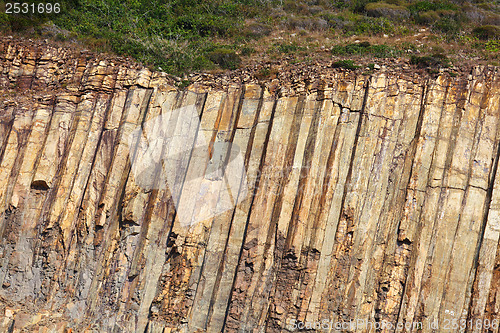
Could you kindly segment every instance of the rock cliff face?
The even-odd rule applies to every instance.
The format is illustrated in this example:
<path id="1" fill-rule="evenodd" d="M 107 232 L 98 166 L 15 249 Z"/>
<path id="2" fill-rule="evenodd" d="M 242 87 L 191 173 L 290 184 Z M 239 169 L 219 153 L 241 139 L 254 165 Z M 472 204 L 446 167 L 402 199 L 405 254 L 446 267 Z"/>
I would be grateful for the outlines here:
<path id="1" fill-rule="evenodd" d="M 464 77 L 406 75 L 390 72 L 363 75 L 326 69 L 315 78 L 298 82 L 245 83 L 231 82 L 217 89 L 196 83 L 184 91 L 175 89 L 164 76 L 125 62 L 97 59 L 86 54 L 3 39 L 0 48 L 0 301 L 0 332 L 283 332 L 319 321 L 330 319 L 333 333 L 335 324 L 364 320 L 367 326 L 343 326 L 352 332 L 374 331 L 373 325 L 386 324 L 381 331 L 395 332 L 391 325 L 422 322 L 423 327 L 399 327 L 400 332 L 441 330 L 458 331 L 453 319 L 473 333 L 484 331 L 500 317 L 500 177 L 498 167 L 500 143 L 500 71 L 480 66 Z M 162 146 L 190 151 L 200 130 L 207 135 L 210 154 L 176 154 L 180 181 L 146 189 L 133 171 L 129 135 L 162 114 L 170 114 L 167 123 L 172 141 Z M 244 162 L 245 191 L 237 187 L 235 205 L 193 223 L 180 223 L 179 199 L 198 216 L 223 200 L 211 186 L 212 177 L 188 177 L 194 171 L 208 169 L 215 159 L 214 143 L 233 142 Z M 196 111 L 196 119 L 187 122 L 179 111 L 186 107 Z M 157 183 L 163 168 L 152 169 L 150 180 Z M 212 204 L 197 199 L 201 190 Z M 221 150 L 225 159 L 231 149 Z"/>

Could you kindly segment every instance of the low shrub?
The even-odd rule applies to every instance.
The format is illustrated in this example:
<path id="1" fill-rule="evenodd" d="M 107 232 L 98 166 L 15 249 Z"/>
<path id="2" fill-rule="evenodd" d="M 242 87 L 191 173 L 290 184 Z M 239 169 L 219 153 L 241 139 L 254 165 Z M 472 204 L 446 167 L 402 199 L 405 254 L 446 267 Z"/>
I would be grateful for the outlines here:
<path id="1" fill-rule="evenodd" d="M 361 18 L 349 24 L 344 27 L 344 31 L 349 35 L 356 34 L 356 35 L 367 34 L 371 35 L 376 34 L 389 34 L 394 32 L 395 30 L 394 24 L 386 18 L 381 17 L 379 18 L 361 17 Z"/>
<path id="2" fill-rule="evenodd" d="M 332 65 L 332 67 L 337 68 L 342 68 L 346 69 L 353 70 L 357 69 L 359 66 L 355 65 L 356 64 L 352 61 L 354 60 L 341 60 L 334 62 Z"/>
<path id="3" fill-rule="evenodd" d="M 348 24 L 348 22 L 350 22 L 340 15 L 334 14 L 336 13 L 326 12 L 321 17 L 327 22 L 328 26 L 328 27 L 333 28 L 343 29 L 346 24 Z"/>
<path id="4" fill-rule="evenodd" d="M 241 58 L 233 51 L 229 49 L 224 48 L 220 48 L 208 53 L 208 59 L 217 64 L 222 68 L 225 69 L 235 70 L 234 69 L 238 68 L 241 62 Z"/>
<path id="5" fill-rule="evenodd" d="M 192 62 L 190 67 L 194 70 L 212 69 L 216 68 L 215 64 L 206 57 L 202 55 L 199 55 L 194 58 Z"/>
<path id="6" fill-rule="evenodd" d="M 427 11 L 422 13 L 421 13 L 415 18 L 416 22 L 420 23 L 421 24 L 427 24 L 425 25 L 431 24 L 439 20 L 440 18 L 439 14 L 435 11 Z"/>
<path id="7" fill-rule="evenodd" d="M 245 27 L 243 34 L 248 37 L 255 38 L 260 38 L 266 36 L 268 36 L 272 31 L 271 27 L 267 25 L 259 23 L 252 23 Z"/>
<path id="8" fill-rule="evenodd" d="M 434 55 L 420 56 L 416 56 L 412 55 L 410 59 L 410 63 L 419 67 L 435 68 L 438 67 L 448 67 L 450 66 L 450 62 L 448 58 L 444 55 L 442 54 L 432 54 Z"/>
<path id="9" fill-rule="evenodd" d="M 408 6 L 408 8 L 413 15 L 417 15 L 418 13 L 430 11 L 445 10 L 456 10 L 460 8 L 456 5 L 450 2 L 446 1 L 430 1 L 424 0 L 426 1 L 419 1 L 412 3 Z"/>
<path id="10" fill-rule="evenodd" d="M 395 48 L 387 45 L 372 45 L 366 41 L 361 43 L 356 43 L 344 45 L 336 45 L 332 47 L 331 51 L 333 55 L 370 55 L 379 58 L 384 58 L 393 57 L 399 55 L 401 52 Z"/>
<path id="11" fill-rule="evenodd" d="M 461 30 L 461 22 L 452 18 L 448 17 L 443 17 L 434 23 L 433 29 L 445 33 L 449 35 L 454 35 L 458 34 Z"/>
<path id="12" fill-rule="evenodd" d="M 292 29 L 299 29 L 315 31 L 319 31 L 327 29 L 329 26 L 329 22 L 321 17 L 290 17 L 286 19 L 285 24 L 286 27 Z"/>
<path id="13" fill-rule="evenodd" d="M 277 51 L 278 52 L 284 54 L 292 53 L 305 49 L 295 44 L 289 44 L 283 43 L 281 44 L 276 44 L 274 45 Z"/>
<path id="14" fill-rule="evenodd" d="M 260 80 L 273 79 L 273 78 L 277 77 L 278 71 L 277 69 L 273 68 L 262 67 L 255 75 L 255 77 Z"/>
<path id="15" fill-rule="evenodd" d="M 0 12 L 0 31 L 5 32 L 9 32 L 10 30 L 10 17 L 9 15 L 4 13 L 5 12 Z"/>
<path id="16" fill-rule="evenodd" d="M 496 54 L 500 53 L 500 40 L 491 40 L 485 43 L 485 50 L 492 53 L 496 53 Z"/>
<path id="17" fill-rule="evenodd" d="M 482 22 L 482 24 L 500 26 L 500 14 L 494 13 L 488 13 L 485 17 L 485 18 Z"/>
<path id="18" fill-rule="evenodd" d="M 241 54 L 244 56 L 248 56 L 255 53 L 256 51 L 255 49 L 251 47 L 246 46 L 241 49 Z"/>
<path id="19" fill-rule="evenodd" d="M 500 39 L 500 28 L 499 26 L 489 25 L 483 25 L 473 29 L 472 33 L 478 38 L 483 40 L 494 39 Z"/>
<path id="20" fill-rule="evenodd" d="M 462 23 L 467 20 L 465 16 L 461 13 L 448 9 L 440 9 L 438 10 L 433 10 L 417 13 L 414 17 L 415 21 L 420 24 L 431 25 L 433 30 L 436 30 L 450 35 L 454 35 L 461 31 Z"/>
<path id="21" fill-rule="evenodd" d="M 405 7 L 387 3 L 383 2 L 377 2 L 375 3 L 370 3 L 366 5 L 366 12 L 368 16 L 377 17 L 384 17 L 392 19 L 404 19 L 409 18 L 410 14 L 409 10 Z"/>

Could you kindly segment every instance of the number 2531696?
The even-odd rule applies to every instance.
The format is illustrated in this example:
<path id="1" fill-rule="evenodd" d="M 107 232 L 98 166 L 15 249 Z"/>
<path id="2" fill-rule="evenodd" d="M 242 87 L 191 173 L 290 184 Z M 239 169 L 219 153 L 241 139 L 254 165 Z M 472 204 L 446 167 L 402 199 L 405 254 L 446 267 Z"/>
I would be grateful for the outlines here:
<path id="1" fill-rule="evenodd" d="M 51 14 L 55 13 L 56 14 L 61 11 L 61 7 L 59 3 L 21 3 L 13 2 L 15 3 L 7 2 L 5 5 L 5 13 L 8 14 Z"/>

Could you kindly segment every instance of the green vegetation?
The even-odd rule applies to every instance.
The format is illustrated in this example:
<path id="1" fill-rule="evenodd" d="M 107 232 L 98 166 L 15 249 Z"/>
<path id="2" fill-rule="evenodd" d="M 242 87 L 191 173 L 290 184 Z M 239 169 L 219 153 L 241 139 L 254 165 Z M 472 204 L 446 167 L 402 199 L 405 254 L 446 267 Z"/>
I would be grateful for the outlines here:
<path id="1" fill-rule="evenodd" d="M 107 52 L 131 57 L 153 68 L 180 76 L 193 71 L 208 70 L 232 70 L 241 66 L 242 58 L 279 60 L 285 58 L 294 63 L 319 56 L 320 47 L 332 50 L 330 55 L 342 57 L 369 57 L 384 58 L 408 56 L 417 51 L 426 54 L 436 52 L 436 44 L 431 47 L 423 44 L 431 41 L 443 47 L 439 52 L 449 54 L 449 47 L 452 43 L 475 50 L 475 55 L 484 57 L 488 60 L 498 60 L 498 41 L 500 37 L 500 4 L 495 0 L 312 0 L 141 0 L 61 0 L 61 9 L 59 14 L 6 14 L 4 9 L 0 13 L 0 32 L 5 34 L 18 33 L 33 37 L 51 38 L 62 43 L 78 43 L 97 52 Z M 425 40 L 402 40 L 399 44 L 394 41 L 415 35 L 423 26 L 434 35 Z M 429 56 L 434 60 L 411 58 L 416 65 L 435 64 L 439 57 Z M 370 39 L 371 43 L 340 43 L 351 36 L 357 39 Z M 0 0 L 0 7 L 5 8 L 6 1 Z M 380 43 L 379 37 L 392 38 Z"/>
<path id="2" fill-rule="evenodd" d="M 335 68 L 342 68 L 352 70 L 359 68 L 359 66 L 355 65 L 354 61 L 352 60 L 340 60 L 335 62 L 331 65 Z"/>
<path id="3" fill-rule="evenodd" d="M 488 52 L 496 53 L 498 55 L 499 52 L 500 54 L 500 40 L 492 40 L 485 43 L 485 50 Z"/>
<path id="4" fill-rule="evenodd" d="M 440 67 L 448 67 L 450 66 L 450 62 L 448 58 L 444 55 L 442 54 L 432 54 L 434 55 L 422 56 L 411 56 L 410 61 L 410 63 L 418 66 L 421 67 L 435 68 Z"/>
<path id="5" fill-rule="evenodd" d="M 291 44 L 280 43 L 282 44 L 276 44 L 274 45 L 277 51 L 278 52 L 283 54 L 294 53 L 298 51 L 299 50 L 304 50 L 304 47 L 301 47 L 293 43 Z"/>
<path id="6" fill-rule="evenodd" d="M 489 25 L 483 25 L 473 29 L 472 33 L 477 37 L 480 39 L 484 40 L 493 39 L 500 39 L 500 28 L 499 26 Z"/>
<path id="7" fill-rule="evenodd" d="M 367 15 L 375 17 L 386 17 L 392 19 L 404 19 L 410 17 L 410 12 L 406 7 L 393 4 L 389 4 L 384 2 L 377 2 L 375 3 L 371 3 L 367 4 L 365 8 Z"/>
<path id="8" fill-rule="evenodd" d="M 41 33 L 49 19 L 59 29 L 69 32 L 79 40 L 97 51 L 106 51 L 132 57 L 139 61 L 156 67 L 170 73 L 180 74 L 194 70 L 211 69 L 218 67 L 232 69 L 239 65 L 239 57 L 225 49 L 216 51 L 216 40 L 233 40 L 239 37 L 257 37 L 270 33 L 271 29 L 263 24 L 244 30 L 243 20 L 248 17 L 253 17 L 261 12 L 262 4 L 260 0 L 235 0 L 231 1 L 221 0 L 212 1 L 206 0 L 176 0 L 172 1 L 154 0 L 62 0 L 60 14 L 42 15 L 11 15 L 1 14 L 0 19 L 5 32 L 19 32 L 34 27 L 36 32 Z M 59 34 L 58 40 L 67 40 L 67 34 Z M 275 6 L 270 0 L 266 6 Z"/>
<path id="9" fill-rule="evenodd" d="M 395 48 L 387 45 L 372 45 L 367 42 L 362 42 L 360 43 L 356 43 L 344 45 L 336 45 L 332 47 L 331 51 L 333 55 L 345 56 L 346 55 L 370 55 L 374 57 L 382 58 L 394 57 L 402 53 Z"/>
<path id="10" fill-rule="evenodd" d="M 225 48 L 218 48 L 208 54 L 208 58 L 214 63 L 218 64 L 221 68 L 226 69 L 230 69 L 232 70 L 237 69 L 241 61 L 240 57 L 233 51 L 229 49 Z"/>

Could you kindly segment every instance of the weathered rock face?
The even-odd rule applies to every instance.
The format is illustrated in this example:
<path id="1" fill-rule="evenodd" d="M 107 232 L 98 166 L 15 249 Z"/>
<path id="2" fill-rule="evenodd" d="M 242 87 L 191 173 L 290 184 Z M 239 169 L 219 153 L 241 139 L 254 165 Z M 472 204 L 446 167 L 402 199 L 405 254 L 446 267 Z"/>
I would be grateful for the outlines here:
<path id="1" fill-rule="evenodd" d="M 370 325 L 421 322 L 426 333 L 437 327 L 459 332 L 451 320 L 477 333 L 500 318 L 500 177 L 498 167 L 500 135 L 500 73 L 490 68 L 477 68 L 467 77 L 414 78 L 392 73 L 359 76 L 331 71 L 300 88 L 284 84 L 229 84 L 224 90 L 192 86 L 185 91 L 176 90 L 164 77 L 140 67 L 76 55 L 67 50 L 3 41 L 0 47 L 1 87 L 0 139 L 0 332 L 287 332 L 296 324 L 330 320 L 332 324 L 363 320 Z M 197 215 L 212 204 L 194 199 L 199 191 L 216 204 L 222 200 L 211 186 L 211 177 L 198 177 L 185 186 L 188 174 L 211 167 L 216 153 L 177 155 L 180 182 L 144 189 L 133 172 L 127 139 L 134 129 L 163 114 L 168 114 L 169 141 L 161 147 L 191 149 L 195 141 L 193 125 L 208 135 L 210 148 L 217 142 L 234 142 L 243 158 L 246 189 L 236 191 L 236 206 L 192 224 L 182 224 L 177 209 L 179 199 Z M 199 122 L 187 122 L 177 110 L 190 106 L 197 112 Z M 370 331 L 370 326 L 346 326 L 348 332 Z M 149 177 L 157 183 L 163 168 L 156 168 Z M 418 331 L 408 326 L 397 331 Z M 382 331 L 396 331 L 388 325 Z"/>

